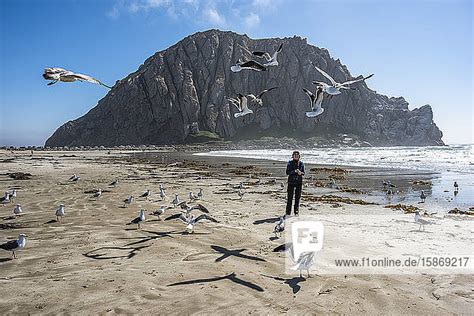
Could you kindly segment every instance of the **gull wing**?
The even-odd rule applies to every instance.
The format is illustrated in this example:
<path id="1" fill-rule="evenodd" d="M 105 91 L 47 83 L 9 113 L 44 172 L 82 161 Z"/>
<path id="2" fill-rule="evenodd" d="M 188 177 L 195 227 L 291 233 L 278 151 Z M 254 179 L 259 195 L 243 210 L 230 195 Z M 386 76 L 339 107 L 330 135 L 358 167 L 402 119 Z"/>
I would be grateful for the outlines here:
<path id="1" fill-rule="evenodd" d="M 197 222 L 203 220 L 207 220 L 218 223 L 218 221 L 212 217 L 205 214 L 202 214 L 195 219 L 196 224 Z"/>
<path id="2" fill-rule="evenodd" d="M 281 52 L 283 45 L 283 43 L 281 43 L 279 47 L 274 53 L 271 58 L 271 60 L 276 60 L 279 52 Z"/>
<path id="3" fill-rule="evenodd" d="M 191 211 L 192 210 L 196 209 L 202 211 L 204 213 L 209 213 L 209 210 L 201 204 L 198 204 L 198 205 L 191 207 Z"/>
<path id="4" fill-rule="evenodd" d="M 270 61 L 271 59 L 271 57 L 269 53 L 268 52 L 260 51 L 253 51 L 252 54 L 258 57 L 263 58 L 267 61 Z"/>
<path id="5" fill-rule="evenodd" d="M 257 96 L 257 98 L 261 99 L 261 98 L 265 93 L 278 88 L 279 87 L 271 87 L 273 88 L 266 89 L 260 92 Z"/>
<path id="6" fill-rule="evenodd" d="M 312 107 L 315 101 L 316 97 L 312 92 L 305 88 L 303 88 L 303 90 L 309 98 L 311 103 L 311 107 Z"/>
<path id="7" fill-rule="evenodd" d="M 243 68 L 249 68 L 258 71 L 266 71 L 266 67 L 263 65 L 255 61 L 251 60 L 245 62 L 240 65 Z"/>
<path id="8" fill-rule="evenodd" d="M 325 77 L 335 86 L 337 83 L 331 76 L 319 68 L 314 64 L 312 63 L 313 66 Z"/>
<path id="9" fill-rule="evenodd" d="M 375 74 L 373 74 L 369 75 L 369 76 L 358 79 L 345 82 L 340 84 L 340 86 L 343 86 L 351 84 L 358 82 L 363 81 L 372 77 Z"/>
<path id="10" fill-rule="evenodd" d="M 73 73 L 71 74 L 66 76 L 74 78 L 77 80 L 84 82 L 88 82 L 101 85 L 110 89 L 113 87 L 111 87 L 106 85 L 100 81 L 90 76 L 82 74 L 77 73 Z"/>

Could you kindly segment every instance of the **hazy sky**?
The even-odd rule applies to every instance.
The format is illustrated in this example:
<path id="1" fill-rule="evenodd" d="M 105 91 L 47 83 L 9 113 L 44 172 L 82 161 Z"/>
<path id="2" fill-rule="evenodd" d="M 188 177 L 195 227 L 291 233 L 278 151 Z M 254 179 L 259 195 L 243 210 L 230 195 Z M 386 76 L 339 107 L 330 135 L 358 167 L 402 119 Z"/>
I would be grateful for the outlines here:
<path id="1" fill-rule="evenodd" d="M 108 92 L 106 88 L 86 83 L 57 84 L 49 87 L 41 76 L 44 67 L 60 67 L 92 75 L 110 85 L 137 69 L 144 60 L 157 51 L 163 50 L 190 34 L 212 28 L 245 33 L 254 38 L 297 36 L 307 37 L 309 43 L 329 50 L 333 58 L 338 58 L 347 66 L 353 75 L 376 73 L 367 83 L 370 88 L 388 96 L 403 96 L 410 104 L 410 110 L 429 103 L 433 108 L 435 121 L 444 133 L 444 141 L 448 143 L 473 143 L 473 65 L 472 61 L 473 41 L 472 27 L 473 9 L 471 0 L 420 1 L 350 0 L 305 1 L 263 0 L 236 1 L 228 0 L 183 0 L 179 1 L 157 0 L 55 0 L 51 1 L 29 0 L 0 0 L 0 145 L 41 145 L 61 124 L 85 114 Z"/>

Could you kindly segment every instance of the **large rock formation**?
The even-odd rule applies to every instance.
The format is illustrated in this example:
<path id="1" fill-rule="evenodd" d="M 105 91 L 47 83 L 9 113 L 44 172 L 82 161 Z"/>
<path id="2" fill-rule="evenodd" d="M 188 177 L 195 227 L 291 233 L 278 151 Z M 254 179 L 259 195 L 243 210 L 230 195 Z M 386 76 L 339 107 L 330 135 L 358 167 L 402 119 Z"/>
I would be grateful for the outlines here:
<path id="1" fill-rule="evenodd" d="M 320 117 L 320 122 L 307 118 L 304 112 L 309 110 L 309 100 L 302 90 L 303 87 L 314 89 L 313 80 L 326 81 L 309 62 L 312 62 L 325 70 L 340 82 L 353 78 L 346 67 L 338 60 L 332 59 L 327 50 L 310 45 L 301 37 L 263 39 L 255 40 L 243 35 L 215 30 L 192 34 L 166 50 L 155 53 L 135 72 L 117 82 L 111 91 L 92 109 L 82 117 L 64 124 L 46 141 L 46 146 L 53 146 L 167 144 L 188 142 L 195 133 L 202 132 L 226 139 L 238 140 L 267 136 L 289 136 L 295 138 L 308 138 L 314 136 L 330 137 L 342 133 L 354 135 L 374 145 L 442 145 L 442 133 L 433 122 L 432 110 L 429 105 L 410 111 L 407 103 L 402 97 L 390 98 L 369 89 L 364 82 L 354 84 L 351 90 L 344 90 L 341 94 L 323 102 L 324 113 Z M 229 67 L 246 54 L 238 45 L 252 49 L 272 51 L 281 43 L 285 44 L 279 56 L 279 66 L 269 68 L 266 72 L 244 71 L 232 73 Z M 254 106 L 254 114 L 234 119 L 235 108 L 225 100 L 225 96 L 234 96 L 239 92 L 244 94 L 257 93 L 265 88 L 275 86 L 280 88 L 264 95 L 264 107 Z"/>

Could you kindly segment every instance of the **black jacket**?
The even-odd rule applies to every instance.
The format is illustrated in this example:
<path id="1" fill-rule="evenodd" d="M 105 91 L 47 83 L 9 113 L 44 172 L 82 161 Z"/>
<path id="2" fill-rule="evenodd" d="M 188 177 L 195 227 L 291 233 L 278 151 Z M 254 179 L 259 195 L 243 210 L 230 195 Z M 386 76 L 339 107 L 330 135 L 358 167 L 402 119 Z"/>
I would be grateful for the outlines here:
<path id="1" fill-rule="evenodd" d="M 288 183 L 293 184 L 301 184 L 303 179 L 303 175 L 305 174 L 304 167 L 304 163 L 300 160 L 297 161 L 293 160 L 289 160 L 287 164 L 286 173 L 288 176 Z M 302 175 L 298 175 L 296 171 L 298 169 L 301 171 Z"/>

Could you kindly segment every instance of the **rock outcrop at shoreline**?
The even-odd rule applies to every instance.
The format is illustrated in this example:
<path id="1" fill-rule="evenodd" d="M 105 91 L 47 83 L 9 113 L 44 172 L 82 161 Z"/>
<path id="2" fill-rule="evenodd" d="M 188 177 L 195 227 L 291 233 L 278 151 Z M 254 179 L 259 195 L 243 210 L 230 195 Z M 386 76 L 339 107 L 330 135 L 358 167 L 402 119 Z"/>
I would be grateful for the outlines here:
<path id="1" fill-rule="evenodd" d="M 246 140 L 269 136 L 275 137 L 286 136 L 298 139 L 317 138 L 331 140 L 342 133 L 356 135 L 361 142 L 367 142 L 373 145 L 443 145 L 442 133 L 434 123 L 432 109 L 428 105 L 409 111 L 407 102 L 401 97 L 393 98 L 378 94 L 367 87 L 366 83 L 357 83 L 339 95 L 323 102 L 324 111 L 318 122 L 305 116 L 305 111 L 309 110 L 309 102 L 302 87 L 314 89 L 313 80 L 326 81 L 310 62 L 315 63 L 340 82 L 353 78 L 346 66 L 330 57 L 328 50 L 309 45 L 306 40 L 297 36 L 290 38 L 252 39 L 244 35 L 214 30 L 192 34 L 166 50 L 156 53 L 145 61 L 137 71 L 118 81 L 113 88 L 96 106 L 83 116 L 60 126 L 46 142 L 45 146 L 101 146 L 155 144 L 170 144 L 212 140 Z M 280 65 L 259 73 L 254 71 L 231 72 L 230 66 L 246 54 L 238 45 L 254 50 L 272 51 L 282 42 L 283 49 L 279 56 Z M 264 96 L 264 106 L 253 107 L 254 114 L 236 119 L 233 115 L 236 110 L 225 98 L 239 92 L 245 94 L 256 94 L 262 90 L 274 86 L 280 87 Z"/>

